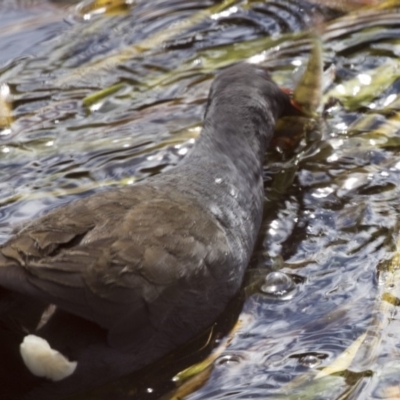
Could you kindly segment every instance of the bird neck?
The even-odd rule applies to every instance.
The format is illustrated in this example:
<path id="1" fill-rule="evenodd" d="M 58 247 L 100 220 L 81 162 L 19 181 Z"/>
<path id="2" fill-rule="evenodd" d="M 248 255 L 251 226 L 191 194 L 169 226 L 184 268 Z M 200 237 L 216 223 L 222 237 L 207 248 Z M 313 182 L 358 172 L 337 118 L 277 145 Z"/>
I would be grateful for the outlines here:
<path id="1" fill-rule="evenodd" d="M 273 133 L 276 115 L 273 108 L 244 94 L 241 98 L 233 97 L 231 99 L 221 99 L 213 104 L 213 99 L 208 107 L 202 132 L 191 152 L 174 168 L 162 174 L 162 184 L 180 186 L 183 195 L 192 198 L 209 212 L 223 226 L 233 245 L 237 249 L 235 254 L 241 263 L 247 264 L 247 258 L 251 253 L 261 222 L 264 196 L 263 177 L 263 169 L 264 153 Z M 157 177 L 153 180 L 157 182 Z"/>
<path id="2" fill-rule="evenodd" d="M 262 167 L 264 159 L 264 154 L 272 136 L 276 117 L 273 107 L 264 100 L 245 93 L 239 95 L 219 98 L 209 103 L 206 113 L 202 132 L 196 143 L 194 148 L 185 163 L 209 162 L 211 158 L 220 163 L 221 167 L 227 162 L 233 162 L 239 170 L 251 171 Z"/>

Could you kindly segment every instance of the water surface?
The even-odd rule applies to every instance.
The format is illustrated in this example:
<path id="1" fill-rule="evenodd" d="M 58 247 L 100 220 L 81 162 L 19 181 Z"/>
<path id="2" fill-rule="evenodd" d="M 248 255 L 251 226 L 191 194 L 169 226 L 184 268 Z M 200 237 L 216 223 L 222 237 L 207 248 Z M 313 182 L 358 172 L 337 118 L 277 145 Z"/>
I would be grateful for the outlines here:
<path id="1" fill-rule="evenodd" d="M 89 2 L 76 4 L 45 1 L 0 2 L 0 81 L 11 93 L 2 99 L 0 110 L 0 240 L 8 239 L 14 226 L 63 204 L 111 186 L 131 184 L 173 166 L 187 154 L 199 132 L 209 87 L 217 69 L 243 58 L 269 66 L 279 85 L 294 88 L 306 65 L 311 46 L 304 32 L 319 25 L 324 49 L 325 111 L 298 149 L 283 152 L 272 148 L 265 165 L 266 209 L 264 223 L 243 292 L 212 329 L 188 347 L 140 373 L 99 390 L 84 398 L 117 398 L 159 399 L 181 383 L 172 378 L 177 372 L 204 358 L 219 345 L 238 317 L 241 322 L 209 368 L 186 393 L 188 399 L 219 399 L 278 398 L 325 399 L 360 398 L 381 399 L 396 395 L 397 313 L 386 314 L 382 302 L 398 305 L 395 291 L 390 299 L 380 294 L 392 272 L 398 229 L 400 163 L 399 152 L 399 17 L 395 9 L 379 11 L 363 9 L 346 14 L 302 1 L 151 1 L 140 0 L 104 9 Z M 315 376 L 347 350 L 362 334 L 375 331 L 378 340 L 373 346 L 364 341 L 353 360 L 319 384 Z M 383 325 L 378 321 L 390 319 L 391 324 Z"/>

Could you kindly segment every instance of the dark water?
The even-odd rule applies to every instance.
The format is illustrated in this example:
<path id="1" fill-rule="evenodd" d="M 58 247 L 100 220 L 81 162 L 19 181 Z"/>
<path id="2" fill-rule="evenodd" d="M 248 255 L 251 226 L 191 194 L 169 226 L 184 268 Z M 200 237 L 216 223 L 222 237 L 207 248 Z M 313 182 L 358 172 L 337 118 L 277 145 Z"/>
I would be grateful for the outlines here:
<path id="1" fill-rule="evenodd" d="M 199 131 L 209 86 L 217 68 L 248 58 L 269 66 L 279 84 L 293 89 L 306 64 L 311 45 L 300 33 L 323 22 L 325 74 L 325 114 L 303 143 L 303 152 L 289 156 L 272 149 L 265 167 L 266 216 L 248 276 L 246 292 L 236 299 L 211 332 L 207 332 L 187 348 L 140 373 L 83 397 L 88 398 L 116 398 L 159 399 L 175 387 L 174 374 L 207 356 L 223 339 L 238 317 L 241 323 L 212 366 L 187 399 L 363 399 L 399 398 L 396 359 L 399 348 L 395 291 L 391 302 L 383 299 L 388 277 L 392 277 L 397 238 L 400 201 L 399 115 L 400 21 L 398 11 L 358 11 L 346 15 L 301 1 L 259 1 L 235 2 L 208 15 L 204 11 L 222 4 L 216 1 L 137 1 L 100 14 L 88 1 L 79 5 L 53 1 L 0 1 L 0 83 L 9 85 L 13 122 L 0 130 L 0 232 L 3 242 L 10 236 L 13 226 L 60 205 L 112 185 L 131 184 L 176 164 L 189 151 Z M 330 378 L 313 379 L 318 372 L 331 364 L 364 332 L 378 340 L 375 344 L 363 343 L 352 363 L 345 364 Z M 92 94 L 111 87 L 110 93 L 93 100 Z"/>

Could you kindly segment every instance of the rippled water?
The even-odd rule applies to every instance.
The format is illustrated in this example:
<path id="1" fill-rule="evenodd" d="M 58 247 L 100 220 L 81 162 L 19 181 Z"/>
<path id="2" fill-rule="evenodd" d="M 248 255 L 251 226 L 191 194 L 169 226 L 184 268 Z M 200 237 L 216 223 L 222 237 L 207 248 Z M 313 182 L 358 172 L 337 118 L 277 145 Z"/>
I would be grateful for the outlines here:
<path id="1" fill-rule="evenodd" d="M 390 318 L 382 310 L 379 288 L 385 285 L 385 276 L 396 249 L 400 203 L 399 115 L 399 11 L 362 10 L 345 15 L 302 1 L 267 1 L 227 2 L 226 8 L 216 1 L 139 1 L 121 4 L 105 13 L 88 3 L 38 1 L 0 1 L 0 84 L 6 84 L 11 93 L 6 106 L 2 101 L 0 113 L 14 122 L 3 123 L 0 133 L 0 240 L 7 240 L 14 226 L 60 205 L 112 185 L 131 184 L 176 164 L 187 153 L 199 132 L 208 89 L 217 68 L 245 58 L 268 65 L 281 85 L 293 88 L 304 68 L 311 45 L 301 32 L 320 25 L 324 44 L 325 78 L 324 117 L 311 134 L 313 142 L 296 158 L 272 150 L 265 166 L 266 213 L 260 239 L 249 270 L 245 297 L 239 296 L 214 327 L 185 349 L 140 373 L 84 397 L 158 399 L 175 388 L 174 374 L 207 356 L 213 348 L 221 347 L 215 361 L 200 374 L 185 393 L 187 399 L 247 399 L 251 398 L 320 399 L 395 398 L 398 370 L 395 363 L 400 341 L 396 341 L 397 315 L 390 313 L 391 325 L 384 329 L 377 321 Z M 365 332 L 375 332 L 379 342 L 372 351 L 366 344 L 351 365 L 345 365 L 327 381 L 315 379 L 317 372 L 330 365 Z M 238 317 L 241 322 L 225 345 L 223 339 Z"/>

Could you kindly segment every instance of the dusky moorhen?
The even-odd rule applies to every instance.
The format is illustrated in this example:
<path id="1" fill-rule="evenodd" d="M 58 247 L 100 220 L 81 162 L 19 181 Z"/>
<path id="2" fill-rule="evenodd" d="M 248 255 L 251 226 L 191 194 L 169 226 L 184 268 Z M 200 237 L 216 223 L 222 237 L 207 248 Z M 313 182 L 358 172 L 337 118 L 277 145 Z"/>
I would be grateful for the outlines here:
<path id="1" fill-rule="evenodd" d="M 193 337 L 212 323 L 239 289 L 255 243 L 262 219 L 264 191 L 262 177 L 264 154 L 272 136 L 276 119 L 293 111 L 288 95 L 281 91 L 263 68 L 243 63 L 229 67 L 218 75 L 211 87 L 202 131 L 191 152 L 174 168 L 137 184 L 95 194 L 54 210 L 28 224 L 0 248 L 0 338 L 3 357 L 13 358 L 10 362 L 18 371 L 18 385 L 11 390 L 31 390 L 22 398 L 37 399 L 56 399 L 68 394 L 87 389 L 129 373 L 150 363 Z M 23 363 L 19 350 L 20 343 L 28 332 L 43 338 L 70 360 L 77 362 L 77 367 L 71 375 L 55 382 L 34 376 Z M 56 305 L 55 311 L 46 320 L 42 316 L 49 304 Z M 9 373 L 7 366 L 0 369 L 0 380 Z M 19 398 L 16 391 L 10 398 Z M 8 382 L 1 387 L 6 391 Z"/>

